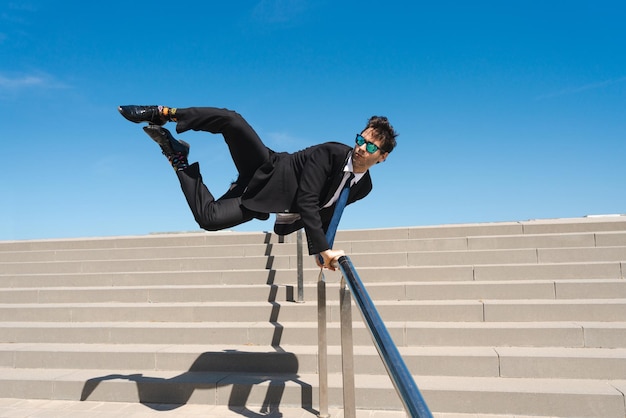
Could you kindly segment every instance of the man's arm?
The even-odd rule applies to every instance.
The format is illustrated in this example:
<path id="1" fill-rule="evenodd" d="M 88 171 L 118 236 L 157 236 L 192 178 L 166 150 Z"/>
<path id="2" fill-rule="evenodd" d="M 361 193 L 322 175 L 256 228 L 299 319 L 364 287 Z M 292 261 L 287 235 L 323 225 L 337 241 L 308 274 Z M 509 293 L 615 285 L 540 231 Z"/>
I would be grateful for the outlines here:
<path id="1" fill-rule="evenodd" d="M 328 192 L 328 185 L 334 170 L 341 170 L 336 168 L 337 164 L 334 160 L 338 157 L 332 153 L 329 147 L 325 146 L 318 146 L 308 157 L 306 162 L 303 167 L 296 197 L 296 201 L 298 208 L 307 236 L 309 254 L 317 254 L 331 249 L 326 238 L 320 213 L 320 209 L 325 202 L 320 201 L 326 197 L 324 191 Z"/>

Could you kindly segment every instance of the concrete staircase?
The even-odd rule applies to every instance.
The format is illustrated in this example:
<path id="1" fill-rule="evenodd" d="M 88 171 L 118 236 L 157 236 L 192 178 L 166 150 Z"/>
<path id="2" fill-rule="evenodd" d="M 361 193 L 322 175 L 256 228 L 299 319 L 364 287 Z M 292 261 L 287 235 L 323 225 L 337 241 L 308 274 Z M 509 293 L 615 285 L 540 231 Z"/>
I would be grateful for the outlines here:
<path id="1" fill-rule="evenodd" d="M 127 237 L 0 242 L 0 398 L 37 399 L 142 403 L 159 410 L 190 404 L 224 405 L 244 416 L 261 416 L 287 407 L 315 414 L 318 407 L 316 282 L 319 271 L 311 257 L 305 256 L 305 303 L 296 303 L 296 258 L 295 235 L 283 244 L 271 233 L 200 232 Z M 351 231 L 340 231 L 336 245 L 350 256 L 435 417 L 458 414 L 578 417 L 626 417 L 626 216 L 606 217 Z M 403 409 L 356 309 L 354 327 L 357 407 L 365 411 Z M 339 273 L 327 272 L 330 404 L 334 408 L 342 405 L 338 304 Z"/>

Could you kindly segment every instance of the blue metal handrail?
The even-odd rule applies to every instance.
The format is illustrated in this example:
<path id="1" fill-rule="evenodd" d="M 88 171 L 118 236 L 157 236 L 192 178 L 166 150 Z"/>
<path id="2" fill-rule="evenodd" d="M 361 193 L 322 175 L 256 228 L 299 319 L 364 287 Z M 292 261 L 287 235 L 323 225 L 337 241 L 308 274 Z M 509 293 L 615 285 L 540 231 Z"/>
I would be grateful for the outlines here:
<path id="1" fill-rule="evenodd" d="M 374 341 L 375 345 L 407 413 L 413 418 L 432 418 L 432 415 L 415 382 L 381 318 L 374 304 L 348 256 L 342 256 L 338 260 L 340 270 L 368 329 Z"/>

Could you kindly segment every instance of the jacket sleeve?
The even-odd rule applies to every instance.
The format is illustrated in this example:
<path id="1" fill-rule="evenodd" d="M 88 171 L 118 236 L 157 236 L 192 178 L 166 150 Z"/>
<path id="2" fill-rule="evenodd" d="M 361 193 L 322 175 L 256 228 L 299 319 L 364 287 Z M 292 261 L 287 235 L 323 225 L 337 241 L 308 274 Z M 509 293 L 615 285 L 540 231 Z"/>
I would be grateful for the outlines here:
<path id="1" fill-rule="evenodd" d="M 320 201 L 326 197 L 329 185 L 333 174 L 337 169 L 336 157 L 327 147 L 318 147 L 308 158 L 303 168 L 296 198 L 296 202 L 306 232 L 309 254 L 316 254 L 331 248 L 330 247 L 326 238 L 323 224 L 320 213 L 320 209 L 326 202 Z"/>

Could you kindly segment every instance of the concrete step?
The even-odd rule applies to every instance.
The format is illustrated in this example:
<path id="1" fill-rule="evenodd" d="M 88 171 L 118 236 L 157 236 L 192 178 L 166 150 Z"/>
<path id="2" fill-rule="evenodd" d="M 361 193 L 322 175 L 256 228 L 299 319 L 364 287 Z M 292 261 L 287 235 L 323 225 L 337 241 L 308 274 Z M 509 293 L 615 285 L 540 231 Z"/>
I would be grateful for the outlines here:
<path id="1" fill-rule="evenodd" d="M 236 258 L 252 256 L 266 256 L 271 255 L 272 245 L 260 244 L 249 244 L 245 245 L 226 245 L 192 246 L 147 247 L 125 248 L 78 249 L 60 250 L 56 249 L 32 251 L 0 251 L 0 262 L 49 262 L 72 261 L 121 260 L 134 260 L 170 259 L 177 258 L 184 259 L 201 257 L 217 257 Z M 283 253 L 295 254 L 295 245 L 276 246 L 281 249 Z"/>
<path id="2" fill-rule="evenodd" d="M 540 249 L 564 249 L 587 248 L 626 247 L 626 231 L 610 231 L 598 232 L 593 232 L 508 235 L 467 236 L 443 238 L 389 239 L 382 238 L 358 240 L 356 236 L 351 240 L 342 240 L 338 238 L 335 242 L 337 246 L 350 254 L 371 253 L 373 248 L 379 253 L 396 252 L 435 252 L 458 251 L 472 251 Z M 270 248 L 271 253 L 278 255 L 295 253 L 295 247 L 293 243 L 285 243 L 266 246 L 264 248 Z"/>
<path id="3" fill-rule="evenodd" d="M 495 236 L 596 233 L 601 234 L 605 232 L 613 233 L 626 231 L 626 216 L 612 216 L 614 217 L 558 219 L 470 224 L 459 224 L 413 227 L 358 230 L 339 230 L 335 242 L 379 240 L 412 240 L 440 238 Z M 221 245 L 274 244 L 284 241 L 294 243 L 296 233 L 282 238 L 270 233 L 258 232 L 240 232 L 226 231 L 214 232 L 199 231 L 187 233 L 166 233 L 141 236 L 103 237 L 96 238 L 58 239 L 18 241 L 0 241 L 0 251 L 27 251 L 73 249 L 87 249 L 151 247 Z"/>
<path id="4" fill-rule="evenodd" d="M 575 248 L 534 248 L 495 250 L 482 250 L 423 252 L 406 252 L 407 259 L 406 266 L 458 265 L 528 264 L 588 262 L 598 262 L 621 261 L 626 260 L 626 246 L 619 247 L 597 247 Z M 357 266 L 362 264 L 364 260 L 360 260 L 361 255 L 355 254 L 349 256 Z"/>
<path id="5" fill-rule="evenodd" d="M 387 239 L 394 240 L 443 238 L 460 237 L 522 235 L 555 234 L 587 233 L 626 231 L 626 215 L 597 218 L 572 218 L 537 220 L 514 222 L 479 223 L 473 224 L 455 224 L 417 227 L 380 229 L 356 230 L 339 230 L 337 235 L 336 241 L 357 241 Z"/>
<path id="6" fill-rule="evenodd" d="M 95 369 L 128 370 L 135 368 L 146 370 L 221 372 L 270 373 L 317 373 L 317 348 L 313 346 L 295 346 L 283 345 L 279 347 L 259 346 L 231 346 L 225 350 L 224 346 L 194 345 L 179 346 L 163 345 L 109 345 L 99 344 L 74 346 L 66 344 L 0 344 L 0 367 L 30 369 L 42 368 L 55 369 Z M 498 376 L 498 354 L 491 348 L 469 348 L 461 349 L 454 347 L 423 348 L 403 347 L 401 352 L 413 374 L 422 374 L 470 376 Z M 387 375 L 375 347 L 371 346 L 356 346 L 354 352 L 355 369 L 361 374 Z M 329 370 L 341 370 L 341 350 L 339 346 L 330 346 L 328 350 Z M 596 361 L 601 367 L 603 359 Z"/>
<path id="7" fill-rule="evenodd" d="M 504 249 L 525 248 L 582 248 L 601 247 L 626 246 L 626 232 L 618 231 L 612 231 L 610 232 L 594 232 L 580 233 L 558 234 L 537 234 L 535 235 L 527 234 L 519 236 L 489 236 L 467 237 L 467 249 L 474 250 Z M 439 240 L 432 240 L 436 242 Z"/>
<path id="8" fill-rule="evenodd" d="M 279 407 L 315 408 L 318 396 L 317 375 L 303 374 L 286 374 L 258 375 L 245 373 L 144 371 L 135 369 L 129 371 L 79 370 L 4 369 L 0 375 L 0 391 L 10 397 L 18 396 L 39 399 L 75 400 L 180 404 L 198 404 L 232 406 L 266 405 L 270 409 Z M 437 376 L 416 376 L 416 382 L 430 408 L 445 413 L 530 414 L 568 417 L 574 416 L 615 418 L 624 416 L 624 381 L 552 379 L 493 378 L 488 377 L 472 378 Z M 382 403 L 392 410 L 401 410 L 401 404 L 387 376 L 357 375 L 356 403 L 363 408 L 377 408 Z M 341 375 L 329 374 L 329 402 L 331 406 L 341 406 Z"/>
<path id="9" fill-rule="evenodd" d="M 225 301 L 221 302 L 146 303 L 85 303 L 63 304 L 46 303 L 34 304 L 0 304 L 0 316 L 6 321 L 19 321 L 88 322 L 99 321 L 112 322 L 143 321 L 166 322 L 210 322 L 233 321 L 252 322 L 260 320 L 271 321 L 309 321 L 317 317 L 316 305 L 288 303 L 283 304 L 264 302 L 243 302 Z M 408 319 L 430 321 L 483 321 L 483 304 L 477 301 L 424 302 L 380 301 L 376 307 L 383 318 L 390 321 Z M 606 310 L 607 319 L 619 315 L 619 304 L 615 302 L 617 313 L 609 314 L 610 309 L 606 309 L 607 301 L 594 305 L 582 306 L 581 318 L 585 313 Z M 339 317 L 338 303 L 330 302 L 328 306 L 328 316 L 330 321 L 336 321 Z M 516 309 L 516 304 L 511 303 L 510 309 Z"/>
<path id="10" fill-rule="evenodd" d="M 0 343 L 62 343 L 85 344 L 127 344 L 210 345 L 219 343 L 225 346 L 240 345 L 276 346 L 281 345 L 317 345 L 317 322 L 270 322 L 266 320 L 255 322 L 165 322 L 0 322 Z M 395 344 L 402 347 L 537 347 L 594 348 L 626 348 L 626 322 L 577 322 L 573 321 L 551 322 L 421 322 L 389 321 L 386 326 Z M 371 346 L 372 340 L 363 323 L 355 321 L 353 325 L 353 337 L 355 345 Z M 328 341 L 330 345 L 340 345 L 340 331 L 338 322 L 328 322 Z"/>
<path id="11" fill-rule="evenodd" d="M 78 303 L 0 304 L 0 316 L 7 321 L 55 321 L 59 322 L 126 321 L 192 322 L 213 321 L 250 321 L 260 318 L 273 321 L 306 321 L 316 317 L 317 308 L 312 304 L 266 302 L 243 302 L 222 301 L 218 302 L 142 303 L 111 302 L 107 303 Z M 376 306 L 384 321 L 410 320 L 415 321 L 503 322 L 542 321 L 620 321 L 626 318 L 626 299 L 568 299 L 560 300 L 529 299 L 525 300 L 489 300 L 483 301 L 465 300 L 425 301 L 404 300 L 398 301 L 377 301 Z M 339 307 L 337 302 L 330 301 L 328 305 L 329 321 L 336 321 L 339 317 Z"/>
<path id="12" fill-rule="evenodd" d="M 267 283 L 272 284 L 293 285 L 297 283 L 297 271 L 293 269 L 264 268 L 253 270 L 194 270 L 190 269 L 174 271 L 152 269 L 148 270 L 96 272 L 92 271 L 60 272 L 52 272 L 40 267 L 38 274 L 20 269 L 17 262 L 12 273 L 0 270 L 0 288 L 26 287 L 109 286 L 126 285 L 131 286 L 180 284 L 185 285 L 226 284 L 230 285 Z M 551 280 L 626 279 L 626 262 L 616 262 L 530 264 L 439 266 L 387 267 L 358 267 L 359 275 L 365 283 L 390 282 L 453 281 Z M 304 278 L 305 283 L 316 283 L 319 278 L 319 268 L 305 265 Z M 324 271 L 328 281 L 339 282 L 341 276 L 339 272 Z"/>
<path id="13" fill-rule="evenodd" d="M 276 418 L 286 417 L 293 418 L 314 418 L 318 416 L 318 411 L 306 409 L 299 407 L 280 407 L 272 411 L 266 406 L 232 407 L 217 405 L 195 404 L 145 404 L 134 402 L 111 402 L 56 400 L 22 399 L 0 398 L 0 417 L 42 417 L 46 416 L 57 418 L 79 417 L 116 418 L 122 417 L 143 418 L 152 418 L 156 416 L 166 415 L 173 418 L 241 418 L 242 416 Z M 357 409 L 355 418 L 405 418 L 408 416 L 402 411 L 388 411 Z M 452 414 L 432 414 L 436 418 L 476 418 L 475 416 Z M 334 418 L 343 418 L 344 414 L 341 408 L 328 408 L 329 415 Z M 490 418 L 530 418 L 528 417 L 499 415 Z M 543 418 L 536 416 L 532 418 Z"/>
<path id="14" fill-rule="evenodd" d="M 169 417 L 238 418 L 245 416 L 261 416 L 269 418 L 311 418 L 319 416 L 319 411 L 314 410 L 310 411 L 302 408 L 291 408 L 281 407 L 277 410 L 270 411 L 265 406 L 258 407 L 242 408 L 188 404 L 176 404 L 172 405 L 119 402 L 107 402 L 44 400 L 0 398 L 0 416 L 13 417 L 34 417 L 47 414 L 56 417 L 81 417 L 86 416 L 102 418 L 117 418 L 121 416 L 131 416 L 135 418 L 147 418 L 165 414 Z M 405 411 L 374 410 L 356 409 L 356 418 L 407 418 Z M 477 418 L 475 414 L 447 413 L 436 413 L 432 414 L 434 418 Z M 480 414 L 484 418 L 531 418 L 530 416 L 502 414 Z M 328 408 L 329 415 L 334 418 L 344 418 L 343 408 Z M 534 415 L 532 418 L 550 418 Z"/>
<path id="15" fill-rule="evenodd" d="M 545 279 L 560 280 L 583 279 L 609 279 L 618 278 L 622 279 L 626 278 L 626 262 L 620 261 L 621 262 L 605 263 L 600 262 L 590 263 L 573 263 L 561 264 L 557 263 L 533 265 L 486 265 L 473 267 L 473 276 L 475 280 L 526 280 L 530 279 L 539 280 Z"/>
<path id="16" fill-rule="evenodd" d="M 175 245 L 176 241 L 160 246 L 105 247 L 94 248 L 85 241 L 86 248 L 68 248 L 26 249 L 5 247 L 0 249 L 0 262 L 26 262 L 141 259 L 212 257 L 282 256 L 296 254 L 296 243 L 278 243 L 226 244 L 182 245 L 188 242 L 183 241 Z M 460 237 L 454 238 L 363 241 L 338 241 L 337 246 L 343 249 L 349 254 L 370 253 L 373 246 L 379 253 L 415 252 L 474 251 L 526 249 L 616 247 L 626 247 L 626 232 L 606 232 L 599 233 L 548 234 L 532 235 Z M 146 243 L 145 239 L 137 238 L 138 243 Z"/>
<path id="17" fill-rule="evenodd" d="M 214 232 L 199 231 L 186 233 L 166 233 L 135 236 L 104 237 L 57 239 L 14 241 L 0 241 L 0 251 L 31 251 L 89 249 L 112 249 L 119 248 L 123 249 L 153 247 L 158 248 L 176 246 L 234 245 L 261 244 L 278 243 L 279 237 L 274 234 L 261 232 L 242 232 L 224 231 Z"/>
<path id="18" fill-rule="evenodd" d="M 126 285 L 131 286 L 180 284 L 185 285 L 226 284 L 231 285 L 264 283 L 286 285 L 296 285 L 298 272 L 294 269 L 220 270 L 156 271 L 135 271 L 52 273 L 41 268 L 41 273 L 28 273 L 20 271 L 9 274 L 0 273 L 0 288 L 24 287 L 75 286 L 105 286 Z M 598 262 L 596 263 L 563 263 L 541 264 L 454 266 L 398 267 L 377 268 L 373 267 L 358 267 L 358 274 L 365 283 L 372 283 L 394 281 L 404 282 L 435 281 L 474 281 L 533 280 L 576 280 L 599 279 L 626 279 L 626 262 Z M 305 283 L 317 283 L 319 276 L 319 268 L 304 268 L 304 279 Z M 339 282 L 341 273 L 325 271 L 327 280 Z"/>
<path id="19" fill-rule="evenodd" d="M 122 260 L 92 260 L 70 261 L 40 262 L 19 263 L 7 262 L 0 263 L 0 269 L 5 275 L 16 274 L 69 273 L 125 272 L 179 271 L 253 270 L 277 268 L 288 269 L 296 267 L 289 264 L 290 257 L 279 257 L 253 256 L 242 258 L 208 257 L 144 259 Z"/>
<path id="20" fill-rule="evenodd" d="M 22 288 L 0 289 L 0 303 L 17 303 L 28 304 L 51 303 L 102 303 L 113 302 L 136 303 L 211 302 L 235 300 L 241 302 L 256 302 L 263 301 L 290 302 L 294 301 L 294 286 L 261 285 L 185 285 L 175 286 L 171 285 L 159 286 L 109 286 L 34 288 Z M 306 289 L 309 293 L 314 291 L 313 285 L 307 285 Z M 388 286 L 378 286 L 383 288 Z"/>
<path id="21" fill-rule="evenodd" d="M 0 288 L 0 304 L 24 303 L 100 303 L 113 302 L 140 303 L 205 302 L 235 300 L 242 302 L 274 301 L 279 302 L 292 302 L 297 299 L 295 286 L 258 284 L 260 285 L 175 285 L 153 286 L 100 286 L 78 287 Z M 609 280 L 598 279 L 583 281 L 566 280 L 562 281 L 502 281 L 480 282 L 473 281 L 461 282 L 420 282 L 370 283 L 366 289 L 373 301 L 382 300 L 449 300 L 540 299 L 582 299 L 586 298 L 599 299 L 626 299 L 626 281 L 621 279 Z M 339 283 L 327 283 L 327 300 L 339 300 Z M 310 299 L 316 295 L 317 284 L 305 284 L 303 291 Z"/>
<path id="22" fill-rule="evenodd" d="M 362 268 L 373 267 L 379 268 L 398 267 L 448 266 L 467 265 L 474 266 L 489 265 L 528 264 L 533 265 L 540 264 L 614 262 L 626 261 L 626 246 L 620 247 L 541 249 L 486 250 L 423 252 L 403 252 L 368 254 L 349 254 L 352 262 Z M 0 262 L 0 270 L 5 274 L 77 273 L 102 272 L 169 271 L 224 270 L 294 269 L 297 267 L 297 256 L 252 255 L 246 256 L 204 256 L 194 255 L 174 257 L 169 253 L 166 257 L 155 256 L 150 258 L 122 259 L 88 259 L 61 261 Z M 315 268 L 315 263 L 311 256 L 303 260 L 307 268 Z"/>
<path id="23" fill-rule="evenodd" d="M 592 217 L 578 218 L 542 219 L 522 222 L 523 228 L 525 234 L 532 234 L 585 232 L 592 231 L 596 232 L 603 231 L 626 231 L 626 215 L 612 215 Z"/>
<path id="24" fill-rule="evenodd" d="M 0 316 L 6 321 L 44 321 L 67 322 L 118 321 L 194 322 L 217 321 L 254 321 L 261 318 L 272 321 L 308 321 L 317 317 L 316 305 L 306 304 L 266 302 L 244 302 L 224 301 L 222 302 L 130 303 L 115 302 L 107 303 L 78 303 L 0 304 Z M 545 321 L 622 321 L 626 316 L 626 299 L 589 299 L 543 300 L 504 300 L 482 301 L 469 300 L 419 301 L 378 301 L 375 306 L 384 321 L 412 320 L 416 321 L 502 322 Z M 339 304 L 330 300 L 328 307 L 328 317 L 331 322 L 339 319 Z M 359 314 L 354 307 L 354 315 Z"/>
<path id="25" fill-rule="evenodd" d="M 283 345 L 279 347 L 261 346 L 231 346 L 226 349 L 221 345 L 108 344 L 63 344 L 45 343 L 39 344 L 25 343 L 9 344 L 3 342 L 0 346 L 0 368 L 96 369 L 125 370 L 131 369 L 177 371 L 183 370 L 209 372 L 282 373 L 318 373 L 317 346 Z M 626 375 L 626 349 L 542 347 L 400 347 L 399 350 L 412 375 L 524 378 L 621 379 Z M 385 375 L 386 371 L 375 348 L 370 345 L 354 347 L 354 368 L 358 374 Z M 328 370 L 341 370 L 341 346 L 328 346 Z"/>

